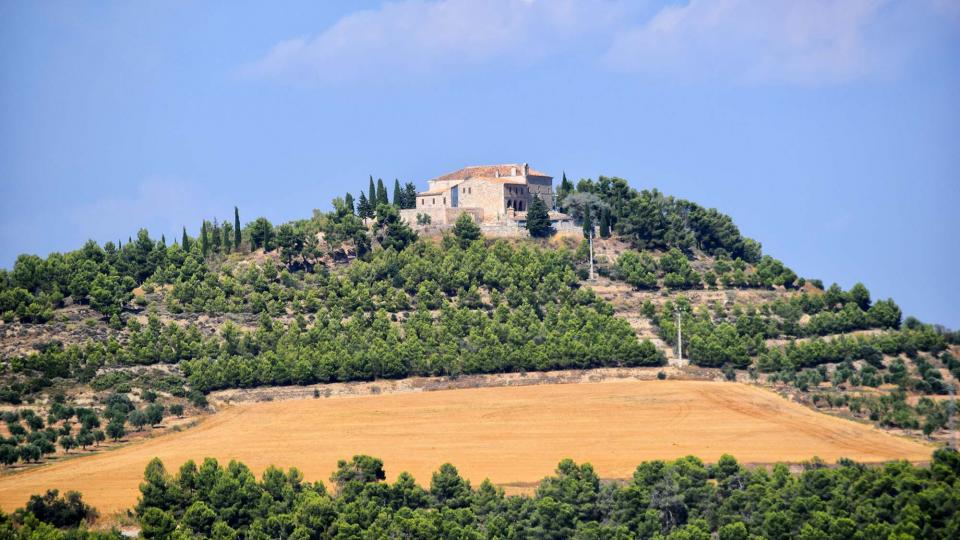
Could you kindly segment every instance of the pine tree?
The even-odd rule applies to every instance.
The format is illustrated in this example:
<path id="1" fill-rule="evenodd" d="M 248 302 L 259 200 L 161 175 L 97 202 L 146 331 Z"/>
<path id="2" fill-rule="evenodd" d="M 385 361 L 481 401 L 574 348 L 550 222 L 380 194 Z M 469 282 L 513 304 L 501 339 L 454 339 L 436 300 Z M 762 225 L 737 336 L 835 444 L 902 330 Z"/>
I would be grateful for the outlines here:
<path id="1" fill-rule="evenodd" d="M 393 194 L 393 205 L 399 208 L 404 208 L 403 201 L 403 193 L 401 190 L 399 180 L 395 179 L 394 189 Z"/>
<path id="2" fill-rule="evenodd" d="M 241 242 L 241 228 L 239 214 L 238 209 L 235 205 L 234 226 L 234 249 L 239 250 Z"/>
<path id="3" fill-rule="evenodd" d="M 378 178 L 377 185 L 376 200 L 376 204 L 373 211 L 381 204 L 389 204 L 389 199 L 387 191 L 384 184 L 382 180 Z"/>
<path id="4" fill-rule="evenodd" d="M 553 230 L 546 205 L 538 196 L 534 196 L 527 213 L 526 227 L 532 237 L 545 237 L 551 234 Z"/>
<path id="5" fill-rule="evenodd" d="M 453 228 L 453 232 L 459 244 L 462 249 L 467 249 L 472 242 L 480 238 L 481 234 L 480 228 L 475 222 L 472 216 L 466 212 L 462 212 L 458 218 Z"/>
<path id="6" fill-rule="evenodd" d="M 201 233 L 201 251 L 203 256 L 206 257 L 209 249 L 209 242 L 207 226 L 207 222 L 204 220 L 202 224 Z"/>
<path id="7" fill-rule="evenodd" d="M 405 208 L 416 208 L 416 203 L 417 193 L 415 185 L 411 182 L 407 182 L 404 189 L 405 191 Z"/>
<path id="8" fill-rule="evenodd" d="M 599 229 L 599 233 L 601 238 L 608 238 L 610 235 L 610 223 L 609 210 L 603 209 L 601 211 L 601 215 Z"/>
<path id="9" fill-rule="evenodd" d="M 181 243 L 183 250 L 188 252 L 190 248 L 190 243 L 189 238 L 186 231 L 185 226 L 183 227 L 182 238 Z"/>
<path id="10" fill-rule="evenodd" d="M 348 192 L 345 196 L 345 204 L 350 214 L 355 214 L 354 201 L 352 194 Z"/>
<path id="11" fill-rule="evenodd" d="M 363 219 L 370 217 L 369 208 L 369 202 L 366 196 L 361 189 L 357 205 L 357 216 Z"/>

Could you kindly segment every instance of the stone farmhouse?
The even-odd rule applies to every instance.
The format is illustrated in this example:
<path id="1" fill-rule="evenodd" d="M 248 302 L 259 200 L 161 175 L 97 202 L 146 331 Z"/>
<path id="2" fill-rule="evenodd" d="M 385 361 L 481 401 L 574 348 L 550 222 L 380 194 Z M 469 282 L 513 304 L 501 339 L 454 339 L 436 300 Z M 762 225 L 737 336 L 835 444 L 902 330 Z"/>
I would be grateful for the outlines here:
<path id="1" fill-rule="evenodd" d="M 535 196 L 543 200 L 549 210 L 554 204 L 552 185 L 553 178 L 547 174 L 533 169 L 527 163 L 474 166 L 469 166 L 435 178 L 428 181 L 428 189 L 417 194 L 416 208 L 401 210 L 401 218 L 412 224 L 418 224 L 418 216 L 429 216 L 431 225 L 438 226 L 452 225 L 462 213 L 468 213 L 485 228 L 505 227 L 512 228 L 522 227 L 525 223 L 527 211 Z M 572 220 L 564 214 L 551 211 L 550 216 L 556 229 L 573 228 Z"/>

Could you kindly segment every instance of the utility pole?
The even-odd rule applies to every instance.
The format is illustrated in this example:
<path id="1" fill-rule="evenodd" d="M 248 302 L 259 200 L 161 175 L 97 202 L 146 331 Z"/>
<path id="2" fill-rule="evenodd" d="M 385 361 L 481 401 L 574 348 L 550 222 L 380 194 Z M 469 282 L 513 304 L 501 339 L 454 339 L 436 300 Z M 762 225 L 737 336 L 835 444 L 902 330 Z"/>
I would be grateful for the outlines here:
<path id="1" fill-rule="evenodd" d="M 590 229 L 588 239 L 589 239 L 590 263 L 590 272 L 589 277 L 590 281 L 594 281 L 594 264 L 593 241 L 593 228 Z"/>
<path id="2" fill-rule="evenodd" d="M 948 404 L 948 446 L 954 450 L 957 450 L 955 430 L 956 398 L 954 384 L 948 386 L 949 390 L 950 400 Z"/>

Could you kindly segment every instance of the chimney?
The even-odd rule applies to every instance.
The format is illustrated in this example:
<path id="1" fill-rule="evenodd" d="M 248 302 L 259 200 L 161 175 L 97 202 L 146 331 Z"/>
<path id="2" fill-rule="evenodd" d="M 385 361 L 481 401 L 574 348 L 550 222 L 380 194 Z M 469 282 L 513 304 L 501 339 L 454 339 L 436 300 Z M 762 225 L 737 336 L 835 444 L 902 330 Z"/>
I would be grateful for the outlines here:
<path id="1" fill-rule="evenodd" d="M 523 176 L 528 176 L 529 174 L 529 167 L 528 163 L 524 163 L 523 166 Z"/>
<path id="2" fill-rule="evenodd" d="M 495 178 L 500 178 L 500 171 L 498 167 L 495 172 Z"/>

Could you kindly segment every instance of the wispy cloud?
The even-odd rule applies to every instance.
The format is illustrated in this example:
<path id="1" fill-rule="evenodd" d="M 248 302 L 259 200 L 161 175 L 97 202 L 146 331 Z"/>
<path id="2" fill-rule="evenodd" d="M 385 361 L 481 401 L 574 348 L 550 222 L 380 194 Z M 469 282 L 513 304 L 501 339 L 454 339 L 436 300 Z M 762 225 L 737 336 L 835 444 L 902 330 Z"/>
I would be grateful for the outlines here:
<path id="1" fill-rule="evenodd" d="M 884 34 L 875 29 L 886 5 L 899 3 L 895 0 L 694 0 L 655 7 L 649 3 L 596 0 L 402 0 L 348 15 L 315 36 L 297 38 L 278 43 L 263 57 L 242 70 L 246 76 L 302 82 L 332 83 L 452 75 L 457 69 L 486 64 L 508 66 L 575 53 L 596 66 L 618 71 L 693 80 L 716 79 L 740 83 L 835 84 L 866 76 L 896 59 Z M 956 6 L 956 0 L 925 0 L 898 5 L 945 12 Z"/>
<path id="2" fill-rule="evenodd" d="M 877 0 L 768 0 L 760 1 L 738 0 L 693 0 L 688 5 L 665 7 L 650 20 L 619 35 L 604 58 L 605 64 L 616 69 L 672 74 L 687 78 L 713 77 L 744 82 L 829 83 L 846 81 L 867 74 L 877 60 L 871 54 L 873 50 L 864 32 L 874 20 L 883 1 Z"/>
<path id="3" fill-rule="evenodd" d="M 261 59 L 242 70 L 248 76 L 329 82 L 416 75 L 458 66 L 468 66 L 491 61 L 528 61 L 550 54 L 558 54 L 570 47 L 569 39 L 610 26 L 624 8 L 618 3 L 599 0 L 552 0 L 548 2 L 529 0 L 446 0 L 440 1 L 409 0 L 387 3 L 378 9 L 360 11 L 346 16 L 316 36 L 295 38 L 277 44 Z"/>

